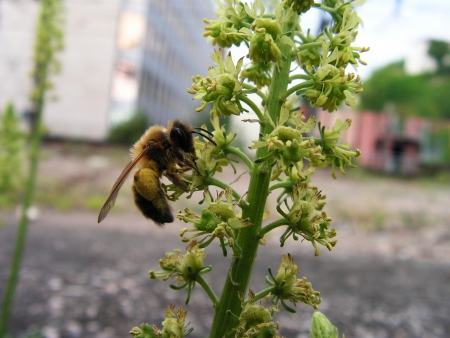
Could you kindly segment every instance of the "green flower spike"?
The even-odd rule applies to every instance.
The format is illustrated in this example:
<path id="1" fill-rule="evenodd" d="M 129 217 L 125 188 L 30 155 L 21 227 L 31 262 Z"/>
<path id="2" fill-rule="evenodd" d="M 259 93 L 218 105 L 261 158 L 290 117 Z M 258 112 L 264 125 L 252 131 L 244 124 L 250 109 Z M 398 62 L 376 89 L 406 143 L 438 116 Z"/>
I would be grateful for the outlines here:
<path id="1" fill-rule="evenodd" d="M 323 53 L 321 66 L 317 72 L 313 74 L 309 73 L 310 77 L 314 82 L 313 86 L 306 90 L 303 95 L 311 104 L 314 107 L 321 107 L 325 110 L 332 112 L 337 109 L 340 104 L 344 102 L 348 105 L 354 107 L 356 103 L 354 93 L 362 92 L 362 84 L 358 74 L 357 78 L 353 73 L 345 74 L 345 69 L 336 67 L 332 63 L 336 61 L 339 55 L 337 48 L 329 55 L 329 42 L 322 44 Z"/>
<path id="2" fill-rule="evenodd" d="M 270 165 L 275 165 L 272 175 L 271 180 L 277 179 L 282 172 L 289 176 L 289 170 L 293 165 L 298 170 L 299 176 L 303 176 L 302 170 L 303 166 L 302 162 L 303 158 L 308 157 L 312 154 L 315 154 L 316 150 L 312 139 L 307 140 L 303 138 L 302 134 L 310 132 L 314 129 L 316 122 L 315 117 L 311 116 L 307 122 L 302 122 L 300 117 L 290 114 L 288 109 L 283 105 L 280 112 L 280 117 L 278 123 L 274 124 L 267 112 L 265 116 L 274 129 L 270 134 L 264 136 L 262 140 L 254 141 L 250 149 L 254 149 L 266 147 L 269 152 L 268 156 L 256 160 L 256 162 L 266 162 Z M 297 123 L 297 127 L 286 126 L 285 123 L 294 118 Z M 309 172 L 303 175 L 309 175 Z"/>
<path id="3" fill-rule="evenodd" d="M 264 304 L 260 305 L 254 303 L 255 294 L 249 289 L 248 297 L 248 301 L 244 301 L 243 297 L 241 297 L 242 307 L 242 311 L 238 319 L 234 314 L 228 313 L 240 321 L 238 327 L 235 329 L 236 333 L 235 337 L 255 338 L 262 337 L 281 338 L 277 333 L 279 329 L 278 323 L 273 322 L 273 312 L 280 312 L 277 306 L 264 307 L 268 298 L 265 299 Z"/>
<path id="4" fill-rule="evenodd" d="M 223 48 L 228 48 L 234 45 L 238 46 L 242 43 L 240 42 L 249 40 L 252 34 L 248 26 L 254 21 L 247 14 L 241 2 L 235 5 L 235 1 L 231 0 L 226 0 L 223 2 L 216 0 L 217 10 L 215 13 L 217 20 L 212 20 L 204 19 L 205 24 L 206 23 L 210 25 L 205 27 L 206 32 L 203 35 L 214 45 L 218 45 Z"/>
<path id="5" fill-rule="evenodd" d="M 198 243 L 195 241 L 191 241 L 186 248 L 186 254 L 182 256 L 180 250 L 174 250 L 174 252 L 166 253 L 166 258 L 160 259 L 159 264 L 163 271 L 150 271 L 149 274 L 150 279 L 162 279 L 164 282 L 170 278 L 177 278 L 177 286 L 171 284 L 171 289 L 179 290 L 188 287 L 188 295 L 186 301 L 186 305 L 189 301 L 191 292 L 195 285 L 196 281 L 200 283 L 204 282 L 201 275 L 210 271 L 211 267 L 203 266 L 203 260 L 206 255 L 204 253 L 204 249 L 200 248 Z"/>
<path id="6" fill-rule="evenodd" d="M 281 209 L 281 204 L 277 206 L 277 210 L 284 218 L 288 223 L 288 227 L 280 238 L 281 246 L 283 246 L 286 240 L 291 236 L 294 240 L 298 240 L 298 235 L 311 242 L 315 249 L 315 254 L 317 257 L 320 253 L 320 249 L 316 243 L 323 244 L 330 252 L 338 241 L 333 239 L 337 234 L 335 229 L 328 230 L 332 220 L 323 211 L 320 215 L 315 212 L 323 208 L 323 198 L 316 188 L 310 187 L 306 184 L 298 183 L 298 185 L 292 187 L 292 194 L 293 204 L 288 208 L 290 212 L 286 213 Z"/>
<path id="7" fill-rule="evenodd" d="M 193 331 L 193 327 L 187 330 L 185 328 L 185 322 L 187 311 L 183 310 L 180 306 L 175 314 L 173 305 L 169 305 L 165 312 L 165 319 L 162 323 L 164 329 L 160 330 L 154 325 L 152 327 L 148 324 L 143 324 L 139 327 L 135 327 L 128 333 L 135 338 L 180 338 L 185 337 Z"/>
<path id="8" fill-rule="evenodd" d="M 273 303 L 279 300 L 285 309 L 290 312 L 295 312 L 295 310 L 286 305 L 285 300 L 290 300 L 295 306 L 297 302 L 302 302 L 313 307 L 316 310 L 321 302 L 320 292 L 313 290 L 311 283 L 307 282 L 306 278 L 297 279 L 297 275 L 300 270 L 289 253 L 288 255 L 282 254 L 282 261 L 278 273 L 275 277 L 272 274 L 271 269 L 268 270 L 272 280 L 266 278 L 267 283 L 272 286 L 271 291 Z"/>
<path id="9" fill-rule="evenodd" d="M 242 86 L 239 80 L 239 75 L 243 62 L 242 57 L 235 66 L 232 60 L 231 53 L 228 53 L 224 62 L 221 50 L 217 50 L 210 56 L 217 67 L 210 67 L 208 71 L 208 76 L 205 78 L 199 75 L 192 78 L 193 82 L 192 87 L 186 91 L 195 95 L 193 99 L 201 101 L 201 106 L 196 109 L 197 112 L 201 111 L 210 103 L 212 103 L 211 115 L 221 116 L 239 115 L 243 110 L 237 97 L 238 97 L 242 90 Z"/>
<path id="10" fill-rule="evenodd" d="M 327 167 L 330 163 L 332 167 L 332 174 L 333 178 L 336 178 L 336 167 L 340 169 L 341 173 L 345 175 L 344 167 L 356 167 L 351 161 L 353 157 L 357 157 L 361 155 L 361 151 L 357 149 L 353 151 L 348 150 L 348 144 L 338 144 L 338 141 L 342 138 L 343 134 L 351 125 L 351 118 L 343 122 L 339 119 L 338 119 L 331 130 L 327 130 L 319 125 L 319 128 L 321 139 L 315 141 L 316 144 L 321 146 L 324 159 L 312 160 L 311 162 L 313 166 Z"/>
<path id="11" fill-rule="evenodd" d="M 203 210 L 200 216 L 186 208 L 184 209 L 184 213 L 178 213 L 176 217 L 187 223 L 193 223 L 194 227 L 189 229 L 185 228 L 180 231 L 180 236 L 184 236 L 188 232 L 196 233 L 190 237 L 181 239 L 185 242 L 190 241 L 201 236 L 210 236 L 207 241 L 201 243 L 199 247 L 204 248 L 210 244 L 217 237 L 220 241 L 224 256 L 227 256 L 226 246 L 230 246 L 235 254 L 239 253 L 240 249 L 235 244 L 235 231 L 246 226 L 252 225 L 238 216 L 235 211 L 237 205 L 239 201 L 233 204 L 232 190 L 228 188 L 218 195 L 215 201 L 212 201 L 209 191 L 205 189 L 204 196 L 204 200 L 209 206 Z M 221 200 L 225 195 L 226 201 Z"/>

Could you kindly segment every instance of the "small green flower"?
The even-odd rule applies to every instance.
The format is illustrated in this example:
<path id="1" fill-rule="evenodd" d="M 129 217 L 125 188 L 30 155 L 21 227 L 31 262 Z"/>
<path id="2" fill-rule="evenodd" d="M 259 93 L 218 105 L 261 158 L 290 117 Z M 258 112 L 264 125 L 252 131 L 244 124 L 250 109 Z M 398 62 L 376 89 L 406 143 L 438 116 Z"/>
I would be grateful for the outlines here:
<path id="1" fill-rule="evenodd" d="M 201 236 L 210 236 L 209 240 L 200 245 L 201 248 L 206 247 L 217 237 L 220 241 L 226 256 L 225 245 L 229 246 L 235 250 L 241 250 L 235 246 L 235 231 L 252 224 L 242 219 L 235 211 L 237 205 L 239 201 L 233 203 L 232 189 L 228 188 L 217 195 L 216 201 L 213 201 L 207 188 L 204 193 L 204 200 L 208 205 L 202 212 L 201 217 L 187 208 L 184 209 L 184 213 L 181 212 L 177 214 L 177 218 L 187 223 L 194 223 L 193 228 L 185 228 L 180 231 L 180 236 L 184 236 L 187 232 L 194 232 L 195 234 L 187 238 L 183 238 L 184 242 L 190 241 Z M 226 201 L 221 198 L 225 197 Z"/>
<path id="2" fill-rule="evenodd" d="M 150 279 L 162 279 L 164 282 L 170 278 L 176 278 L 179 285 L 188 286 L 186 285 L 195 282 L 195 275 L 198 273 L 204 273 L 210 271 L 210 267 L 203 266 L 203 260 L 206 255 L 204 253 L 204 249 L 201 249 L 196 241 L 191 241 L 186 249 L 186 255 L 181 255 L 181 250 L 175 250 L 172 252 L 167 253 L 165 258 L 160 259 L 159 264 L 163 271 L 155 271 L 153 270 L 149 272 Z"/>
<path id="3" fill-rule="evenodd" d="M 295 241 L 298 235 L 311 242 L 315 249 L 315 254 L 317 257 L 320 253 L 320 248 L 315 244 L 318 243 L 326 247 L 330 252 L 337 242 L 334 238 L 337 234 L 335 229 L 328 230 L 332 220 L 323 212 L 317 215 L 316 211 L 321 210 L 324 204 L 323 200 L 324 198 L 315 187 L 311 187 L 304 183 L 299 182 L 297 185 L 292 187 L 292 200 L 293 204 L 289 208 L 289 212 L 285 213 L 281 208 L 281 204 L 277 206 L 277 210 L 288 222 L 288 227 L 280 239 L 282 247 L 286 241 L 291 235 Z"/>
<path id="4" fill-rule="evenodd" d="M 234 45 L 239 46 L 242 41 L 248 41 L 252 34 L 248 26 L 253 22 L 253 18 L 247 14 L 242 3 L 237 3 L 232 0 L 224 0 L 224 2 L 216 0 L 217 9 L 215 12 L 217 19 L 215 20 L 204 19 L 205 24 L 206 23 L 210 25 L 205 27 L 206 32 L 203 35 L 211 41 L 213 45 L 218 45 L 223 48 L 228 48 Z"/>
<path id="5" fill-rule="evenodd" d="M 276 62 L 281 59 L 282 55 L 280 50 L 276 43 L 280 38 L 281 28 L 278 22 L 274 20 L 264 19 L 257 18 L 252 26 L 255 32 L 252 37 L 250 42 L 249 57 L 255 62 L 270 62 L 268 61 Z"/>
<path id="6" fill-rule="evenodd" d="M 331 31 L 335 33 L 339 33 L 341 29 L 344 18 L 345 11 L 354 11 L 354 7 L 362 4 L 367 0 L 323 0 L 323 5 L 327 7 L 323 7 L 321 8 L 329 12 L 332 17 Z"/>
<path id="7" fill-rule="evenodd" d="M 187 311 L 183 310 L 183 308 L 179 307 L 175 315 L 174 310 L 174 306 L 170 305 L 165 312 L 166 317 L 162 323 L 163 327 L 163 337 L 172 338 L 181 338 L 187 336 L 193 329 L 185 331 L 185 322 Z"/>
<path id="8" fill-rule="evenodd" d="M 336 168 L 339 168 L 342 174 L 345 174 L 344 167 L 357 167 L 352 162 L 352 157 L 357 157 L 361 155 L 361 151 L 357 149 L 354 151 L 348 150 L 348 144 L 339 144 L 338 142 L 343 136 L 343 132 L 347 130 L 351 125 L 351 118 L 343 122 L 339 119 L 338 119 L 331 130 L 325 130 L 325 127 L 318 126 L 322 138 L 314 142 L 322 148 L 321 153 L 324 158 L 311 159 L 311 165 L 318 167 L 325 167 L 331 164 L 332 168 L 332 176 L 336 179 Z"/>
<path id="9" fill-rule="evenodd" d="M 313 290 L 311 283 L 307 282 L 306 278 L 297 279 L 297 275 L 300 271 L 298 267 L 295 263 L 292 256 L 283 254 L 282 257 L 282 261 L 278 273 L 275 277 L 272 274 L 270 269 L 268 270 L 273 280 L 266 279 L 266 282 L 273 287 L 271 294 L 274 302 L 280 300 L 283 307 L 290 312 L 296 312 L 285 304 L 284 300 L 290 300 L 295 306 L 297 302 L 302 302 L 316 309 L 321 302 L 320 292 Z"/>
<path id="10" fill-rule="evenodd" d="M 249 292 L 248 301 L 246 302 L 241 298 L 243 308 L 239 318 L 239 326 L 235 329 L 236 333 L 236 337 L 256 338 L 261 337 L 265 337 L 280 338 L 280 336 L 276 333 L 279 328 L 278 324 L 272 321 L 273 319 L 272 312 L 280 312 L 277 306 L 264 307 L 267 300 L 261 305 L 253 303 L 254 293 L 250 290 Z"/>
<path id="11" fill-rule="evenodd" d="M 356 11 L 352 10 L 351 6 L 347 6 L 344 11 L 341 25 L 339 31 L 333 36 L 331 32 L 326 28 L 325 33 L 330 40 L 330 47 L 333 51 L 338 50 L 334 60 L 330 60 L 329 63 L 332 64 L 338 68 L 342 67 L 346 68 L 349 63 L 357 67 L 358 62 L 365 65 L 366 63 L 360 59 L 360 53 L 368 51 L 369 48 L 351 46 L 351 43 L 354 42 L 358 33 L 357 30 L 362 21 L 358 16 Z"/>
<path id="12" fill-rule="evenodd" d="M 193 331 L 193 327 L 187 330 L 185 328 L 185 323 L 187 311 L 186 311 L 180 306 L 175 314 L 173 305 L 169 305 L 165 312 L 165 318 L 162 324 L 164 329 L 159 330 L 155 325 L 151 326 L 148 324 L 143 324 L 139 327 L 135 327 L 128 333 L 135 338 L 180 338 L 185 337 Z"/>
<path id="13" fill-rule="evenodd" d="M 134 338 L 156 338 L 163 337 L 158 333 L 160 332 L 155 325 L 153 327 L 148 324 L 144 323 L 139 327 L 133 327 L 131 331 L 128 333 Z"/>
<path id="14" fill-rule="evenodd" d="M 276 125 L 266 113 L 267 120 L 275 129 L 269 134 L 264 136 L 262 140 L 252 141 L 254 143 L 249 149 L 255 149 L 265 147 L 269 153 L 265 158 L 255 160 L 261 162 L 265 161 L 271 165 L 275 165 L 272 175 L 271 180 L 277 179 L 282 172 L 289 176 L 290 167 L 295 166 L 298 172 L 301 172 L 303 167 L 302 159 L 308 157 L 315 152 L 314 147 L 314 140 L 310 139 L 304 139 L 302 134 L 311 132 L 314 129 L 316 121 L 314 116 L 310 117 L 307 122 L 303 122 L 298 118 L 294 121 L 299 124 L 294 127 L 284 125 L 293 117 L 289 112 L 287 108 L 283 105 L 280 112 L 280 118 Z"/>
<path id="15" fill-rule="evenodd" d="M 188 89 L 188 92 L 195 95 L 193 99 L 201 100 L 201 106 L 195 110 L 198 112 L 201 111 L 210 103 L 212 103 L 211 115 L 221 116 L 239 115 L 243 110 L 237 97 L 242 92 L 242 86 L 239 80 L 239 75 L 243 61 L 242 57 L 235 66 L 232 60 L 230 52 L 223 62 L 222 52 L 219 50 L 213 53 L 211 57 L 217 67 L 210 67 L 206 79 L 199 75 L 192 78 L 193 81 L 192 88 Z"/>
<path id="16" fill-rule="evenodd" d="M 325 110 L 332 112 L 337 109 L 340 104 L 344 102 L 348 105 L 354 107 L 356 103 L 354 93 L 362 92 L 362 83 L 359 76 L 355 77 L 354 73 L 346 74 L 344 67 L 338 68 L 332 64 L 337 60 L 339 53 L 337 48 L 331 53 L 329 53 L 330 42 L 323 42 L 322 47 L 323 52 L 322 54 L 321 67 L 313 74 L 309 73 L 314 83 L 310 88 L 304 91 L 303 95 L 310 103 L 314 107 L 321 107 Z"/>
<path id="17" fill-rule="evenodd" d="M 315 68 L 319 67 L 321 59 L 322 51 L 322 47 L 316 44 L 323 41 L 326 36 L 322 34 L 316 37 L 314 37 L 308 30 L 307 35 L 299 34 L 303 47 L 297 49 L 297 56 L 300 66 L 310 72 Z"/>

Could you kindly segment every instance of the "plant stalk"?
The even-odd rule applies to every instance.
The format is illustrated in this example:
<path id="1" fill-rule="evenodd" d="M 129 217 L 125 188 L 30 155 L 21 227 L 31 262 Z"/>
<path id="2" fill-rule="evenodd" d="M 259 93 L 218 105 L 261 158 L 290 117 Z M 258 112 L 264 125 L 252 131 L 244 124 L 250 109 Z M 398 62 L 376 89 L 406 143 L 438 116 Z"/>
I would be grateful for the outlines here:
<path id="1" fill-rule="evenodd" d="M 226 280 L 214 318 L 210 334 L 210 338 L 224 337 L 234 327 L 238 324 L 233 316 L 228 316 L 226 311 L 231 311 L 234 315 L 239 316 L 242 309 L 239 295 L 244 295 L 247 291 L 248 285 L 259 244 L 259 232 L 261 228 L 266 201 L 269 191 L 271 168 L 265 163 L 258 163 L 253 166 L 251 173 L 251 178 L 248 191 L 247 202 L 249 207 L 243 210 L 243 219 L 250 219 L 252 226 L 240 229 L 236 244 L 243 249 L 240 257 L 235 257 L 231 270 Z M 284 57 L 274 69 L 274 73 L 269 91 L 266 107 L 272 120 L 276 121 L 283 102 L 280 98 L 287 91 L 291 61 L 291 47 L 280 43 L 279 47 Z M 261 125 L 261 133 L 265 135 L 270 133 L 273 129 L 269 122 Z M 267 156 L 267 148 L 258 148 L 256 158 Z M 289 32 L 292 27 L 291 22 L 285 22 L 282 28 L 284 33 Z"/>

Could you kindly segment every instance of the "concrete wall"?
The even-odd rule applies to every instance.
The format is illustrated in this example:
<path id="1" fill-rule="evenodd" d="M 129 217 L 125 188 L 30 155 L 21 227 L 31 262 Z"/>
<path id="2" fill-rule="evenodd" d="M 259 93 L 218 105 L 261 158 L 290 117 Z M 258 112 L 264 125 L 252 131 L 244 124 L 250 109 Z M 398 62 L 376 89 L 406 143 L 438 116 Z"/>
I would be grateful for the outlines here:
<path id="1" fill-rule="evenodd" d="M 107 118 L 111 77 L 115 56 L 116 29 L 121 0 L 65 0 L 65 50 L 59 54 L 62 65 L 62 72 L 53 78 L 55 89 L 50 95 L 58 97 L 56 101 L 48 100 L 44 112 L 44 123 L 51 136 L 97 140 L 103 140 L 107 132 Z M 1 0 L 0 5 L 0 80 L 0 107 L 4 107 L 6 101 L 13 100 L 18 112 L 24 112 L 28 105 L 28 96 L 31 84 L 29 73 L 31 69 L 32 50 L 34 42 L 34 30 L 39 2 L 28 0 Z"/>

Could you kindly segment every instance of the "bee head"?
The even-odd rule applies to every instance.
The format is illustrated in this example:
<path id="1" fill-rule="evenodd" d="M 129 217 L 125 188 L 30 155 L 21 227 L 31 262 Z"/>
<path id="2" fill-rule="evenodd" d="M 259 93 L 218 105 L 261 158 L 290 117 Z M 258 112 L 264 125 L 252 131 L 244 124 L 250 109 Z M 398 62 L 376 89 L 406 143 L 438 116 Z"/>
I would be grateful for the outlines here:
<path id="1" fill-rule="evenodd" d="M 171 128 L 169 128 L 169 137 L 172 143 L 187 153 L 192 153 L 194 150 L 194 141 L 192 133 L 193 128 L 188 125 L 177 120 L 175 120 Z"/>

